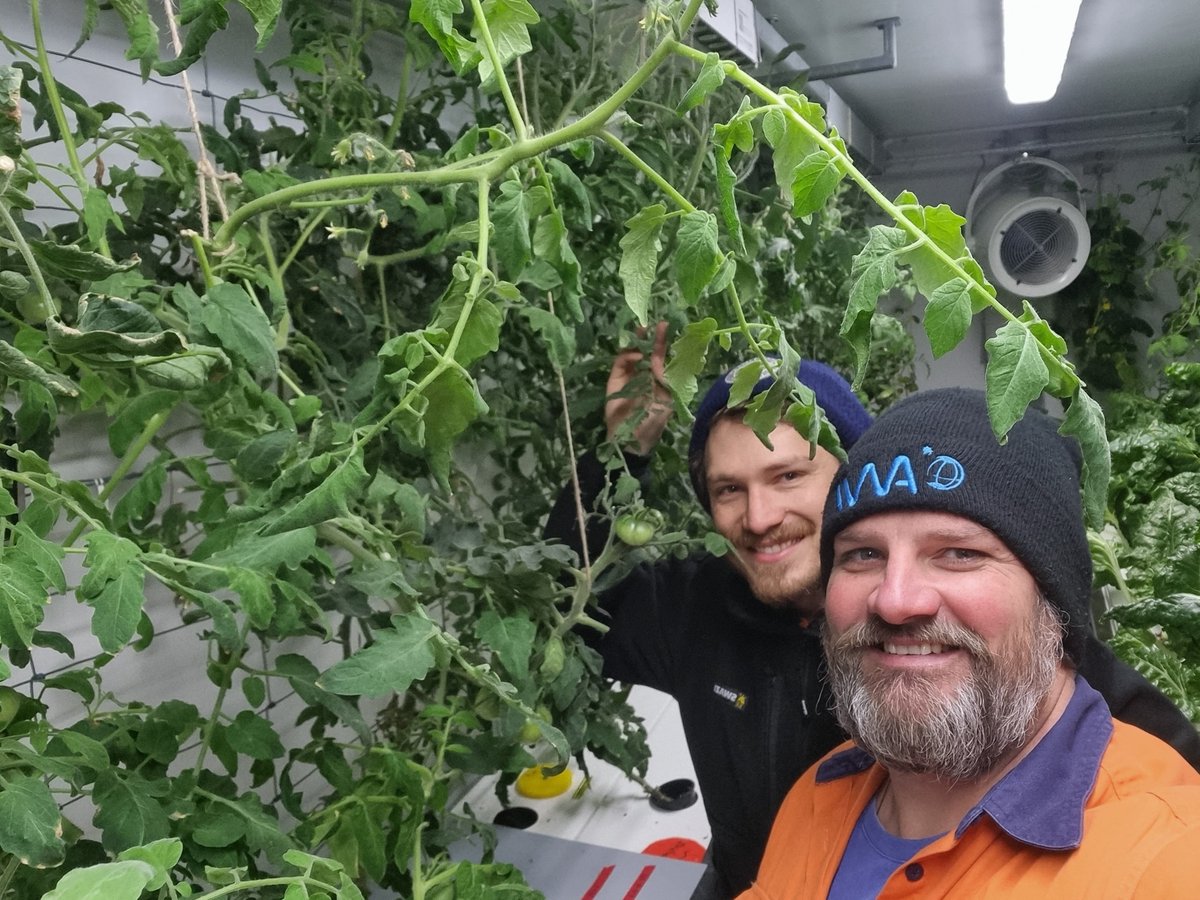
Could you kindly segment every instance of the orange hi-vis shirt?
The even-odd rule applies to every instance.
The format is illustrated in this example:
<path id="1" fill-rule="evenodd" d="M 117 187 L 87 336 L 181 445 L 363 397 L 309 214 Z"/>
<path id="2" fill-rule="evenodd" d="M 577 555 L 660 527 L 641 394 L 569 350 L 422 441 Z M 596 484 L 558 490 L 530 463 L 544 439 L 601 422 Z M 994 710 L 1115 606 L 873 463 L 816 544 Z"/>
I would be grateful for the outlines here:
<path id="1" fill-rule="evenodd" d="M 1018 765 L 991 789 L 954 830 L 927 845 L 890 876 L 878 898 L 1003 898 L 1007 900 L 1197 900 L 1200 896 L 1200 777 L 1173 748 L 1141 730 L 1112 719 L 1104 700 L 1080 677 L 1075 692 L 1061 718 Z M 776 818 L 756 882 L 738 900 L 821 900 L 827 896 L 855 824 L 885 779 L 886 772 L 867 753 L 847 743 L 808 770 L 790 791 Z"/>

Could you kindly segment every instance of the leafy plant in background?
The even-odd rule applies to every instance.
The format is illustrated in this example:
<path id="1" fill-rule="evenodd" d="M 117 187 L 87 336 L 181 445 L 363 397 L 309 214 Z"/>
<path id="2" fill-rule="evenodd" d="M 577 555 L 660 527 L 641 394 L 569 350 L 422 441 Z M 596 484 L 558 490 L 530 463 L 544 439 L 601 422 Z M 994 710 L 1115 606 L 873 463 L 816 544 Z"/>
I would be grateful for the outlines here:
<path id="1" fill-rule="evenodd" d="M 1087 261 L 1079 276 L 1055 296 L 1049 317 L 1072 345 L 1072 357 L 1081 376 L 1097 392 L 1142 390 L 1148 357 L 1174 358 L 1189 355 L 1200 333 L 1200 258 L 1193 247 L 1188 217 L 1200 192 L 1200 160 L 1194 158 L 1186 165 L 1170 165 L 1162 174 L 1139 184 L 1136 193 L 1100 193 L 1086 214 L 1092 242 Z M 1172 291 L 1177 297 L 1157 329 L 1148 319 L 1159 295 Z M 1152 209 L 1139 229 L 1125 211 L 1139 201 L 1139 194 L 1148 200 Z M 1177 205 L 1165 210 L 1163 198 L 1168 186 Z"/>
<path id="2" fill-rule="evenodd" d="M 1122 207 L 1135 201 L 1133 194 L 1101 195 L 1086 213 L 1092 243 L 1086 264 L 1076 279 L 1055 295 L 1051 317 L 1070 343 L 1074 361 L 1083 379 L 1096 390 L 1137 389 L 1143 377 L 1140 368 L 1145 353 L 1138 340 L 1151 337 L 1155 331 L 1146 320 L 1147 308 L 1155 299 L 1147 283 L 1148 242 L 1122 212 Z"/>
<path id="3" fill-rule="evenodd" d="M 638 327 L 666 318 L 675 332 L 667 375 L 683 415 L 703 374 L 749 356 L 780 355 L 781 388 L 759 395 L 746 420 L 765 434 L 782 415 L 813 440 L 837 449 L 834 435 L 793 380 L 798 350 L 834 359 L 833 330 L 849 342 L 856 378 L 880 398 L 897 382 L 867 365 L 873 344 L 897 368 L 910 359 L 895 329 L 873 324 L 876 303 L 904 276 L 929 300 L 924 324 L 937 355 L 961 341 L 975 312 L 991 306 L 1006 322 L 988 343 L 990 413 L 999 436 L 1044 389 L 1069 401 L 1066 429 L 1084 445 L 1089 513 L 1102 511 L 1109 457 L 1102 416 L 1065 358 L 1066 345 L 1028 305 L 1018 317 L 1001 307 L 963 243 L 960 216 L 904 193 L 889 201 L 859 172 L 818 106 L 788 88 L 777 91 L 685 39 L 700 0 L 608 7 L 566 1 L 541 13 L 523 0 L 396 4 L 351 0 L 344 15 L 313 0 L 242 3 L 261 41 L 285 27 L 292 47 L 281 61 L 257 60 L 261 88 L 227 103 L 221 130 L 194 121 L 188 140 L 109 101 L 91 102 L 55 79 L 42 37 L 40 0 L 29 0 L 34 47 L 3 38 L 16 63 L 0 70 L 0 369 L 9 402 L 2 413 L 4 542 L 0 641 L 18 670 L 37 648 L 72 656 L 69 640 L 41 626 L 48 594 L 83 601 L 104 654 L 20 691 L 1 741 L 0 894 L 74 900 L 102 882 L 107 896 L 358 896 L 359 884 L 378 884 L 417 899 L 530 894 L 512 867 L 453 861 L 446 848 L 475 826 L 450 801 L 464 773 L 499 774 L 502 786 L 535 760 L 561 764 L 588 749 L 636 777 L 645 770 L 644 735 L 622 696 L 601 684 L 597 657 L 578 640 L 595 584 L 633 552 L 613 544 L 594 561 L 538 540 L 539 521 L 580 436 L 599 432 L 601 371 Z M 124 704 L 105 687 L 106 664 L 156 639 L 143 609 L 146 587 L 159 583 L 202 630 L 196 663 L 212 684 L 212 706 Z M 174 58 L 159 58 L 158 32 L 144 2 L 86 3 L 83 42 L 104 14 L 121 17 L 141 73 L 184 77 L 228 19 L 225 0 L 202 0 L 166 17 Z M 113 475 L 100 489 L 64 478 L 51 462 L 60 416 L 82 410 L 104 417 Z M 266 710 L 277 692 L 294 692 L 303 702 L 301 744 L 286 749 Z M 670 442 L 655 465 L 671 522 L 684 509 L 683 458 Z M 67 728 L 48 724 L 45 704 L 61 694 L 78 698 L 84 714 Z M 64 225 L 43 225 L 34 214 L 33 191 L 49 191 L 69 213 Z M 297 125 L 258 121 L 249 108 L 265 94 L 284 102 Z M 59 804 L 82 796 L 96 808 L 86 836 Z M 847 188 L 888 221 L 861 232 Z M 373 59 L 399 59 L 395 79 L 376 81 Z M 365 716 L 358 697 L 391 698 L 378 719 Z M 677 531 L 648 545 L 662 553 L 691 540 Z M 622 479 L 613 510 L 643 503 Z M 311 659 L 331 645 L 343 659 L 322 672 Z M 300 785 L 316 771 L 330 789 L 314 799 Z M 23 103 L 34 111 L 29 146 L 19 136 Z M 81 556 L 84 574 L 70 584 L 61 561 Z"/>
<path id="4" fill-rule="evenodd" d="M 1200 498 L 1196 481 L 1200 463 L 1200 369 L 1195 362 L 1170 362 L 1190 355 L 1196 342 L 1200 263 L 1193 248 L 1188 217 L 1196 199 L 1200 161 L 1194 159 L 1186 166 L 1169 166 L 1162 175 L 1139 184 L 1137 191 L 1150 201 L 1150 212 L 1139 230 L 1125 212 L 1139 199 L 1133 193 L 1101 194 L 1089 213 L 1093 249 L 1079 278 L 1053 301 L 1081 374 L 1100 392 L 1112 445 L 1113 468 L 1105 530 L 1091 535 L 1097 585 L 1115 588 L 1110 608 L 1102 610 L 1115 649 L 1176 701 L 1194 721 L 1200 721 L 1200 595 Z M 1157 338 L 1143 351 L 1140 340 L 1156 333 L 1146 318 L 1159 297 L 1173 295 Z M 1163 208 L 1167 187 L 1179 202 L 1169 211 Z"/>
<path id="5" fill-rule="evenodd" d="M 1200 335 L 1200 259 L 1187 217 L 1200 197 L 1200 158 L 1192 157 L 1186 166 L 1172 166 L 1162 175 L 1146 183 L 1146 187 L 1156 192 L 1155 215 L 1162 215 L 1161 198 L 1168 186 L 1184 201 L 1163 221 L 1163 232 L 1154 243 L 1154 259 L 1152 277 L 1161 273 L 1171 278 L 1179 304 L 1168 312 L 1162 324 L 1162 334 L 1151 346 L 1152 351 L 1168 359 L 1182 357 L 1190 353 Z"/>
<path id="6" fill-rule="evenodd" d="M 1153 396 L 1123 392 L 1110 399 L 1109 415 L 1113 460 L 1108 528 L 1091 537 L 1098 585 L 1110 585 L 1119 591 L 1122 601 L 1107 612 L 1118 628 L 1111 641 L 1118 652 L 1158 685 L 1194 720 L 1200 723 L 1200 363 L 1179 362 L 1166 365 Z"/>

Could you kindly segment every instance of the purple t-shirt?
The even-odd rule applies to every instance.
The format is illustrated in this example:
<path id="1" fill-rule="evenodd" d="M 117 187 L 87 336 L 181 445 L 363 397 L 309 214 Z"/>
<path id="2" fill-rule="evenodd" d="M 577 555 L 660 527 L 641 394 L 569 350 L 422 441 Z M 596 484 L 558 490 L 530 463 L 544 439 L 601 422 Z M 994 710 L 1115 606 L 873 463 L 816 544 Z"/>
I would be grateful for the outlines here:
<path id="1" fill-rule="evenodd" d="M 877 813 L 876 802 L 872 801 L 863 810 L 850 836 L 828 895 L 828 900 L 875 900 L 890 877 L 924 847 L 936 840 L 940 835 L 916 839 L 906 839 L 892 835 L 880 823 Z"/>

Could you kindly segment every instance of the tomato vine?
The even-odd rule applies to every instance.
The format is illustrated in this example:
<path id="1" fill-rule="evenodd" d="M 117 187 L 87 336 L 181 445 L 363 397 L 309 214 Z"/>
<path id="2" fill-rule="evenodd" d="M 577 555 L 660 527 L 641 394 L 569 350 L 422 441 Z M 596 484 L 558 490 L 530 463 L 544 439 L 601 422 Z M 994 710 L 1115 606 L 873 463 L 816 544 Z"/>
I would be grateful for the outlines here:
<path id="1" fill-rule="evenodd" d="M 7 456 L 0 506 L 7 602 L 0 626 L 7 679 L 43 650 L 71 655 L 68 638 L 42 628 L 45 596 L 70 596 L 87 606 L 103 656 L 72 673 L 24 683 L 30 706 L 0 737 L 0 840 L 10 892 L 76 898 L 88 879 L 113 878 L 111 896 L 230 896 L 285 888 L 350 899 L 368 881 L 414 896 L 484 897 L 498 885 L 521 891 L 521 875 L 502 865 L 457 862 L 447 848 L 474 825 L 452 801 L 466 777 L 498 774 L 502 791 L 535 759 L 519 738 L 533 729 L 561 762 L 590 753 L 642 779 L 645 737 L 622 695 L 607 688 L 577 628 L 602 626 L 589 613 L 595 587 L 647 552 L 687 552 L 704 529 L 661 530 L 641 548 L 613 540 L 592 560 L 538 539 L 547 503 L 580 443 L 599 441 L 603 374 L 616 350 L 652 321 L 668 320 L 675 336 L 666 373 L 682 421 L 702 376 L 748 355 L 780 368 L 787 390 L 762 395 L 746 419 L 765 435 L 782 415 L 834 451 L 837 439 L 790 374 L 803 349 L 845 362 L 880 400 L 902 376 L 902 342 L 875 319 L 877 301 L 905 277 L 929 300 L 925 324 L 937 353 L 956 345 L 982 307 L 996 308 L 1007 323 L 989 343 L 988 392 L 998 437 L 1044 389 L 1069 401 L 1067 427 L 1084 445 L 1092 513 L 1108 472 L 1103 420 L 1065 357 L 1065 344 L 1029 306 L 1018 316 L 1002 310 L 963 242 L 960 216 L 906 194 L 887 200 L 858 169 L 818 105 L 687 43 L 701 1 L 651 3 L 641 24 L 619 11 L 570 2 L 540 15 L 526 0 L 350 1 L 345 16 L 313 0 L 243 2 L 261 48 L 276 29 L 287 29 L 292 52 L 273 68 L 257 59 L 260 88 L 295 116 L 295 127 L 252 114 L 257 89 L 227 100 L 220 129 L 191 116 L 192 149 L 172 129 L 132 116 L 108 98 L 92 103 L 53 76 L 38 0 L 30 0 L 33 47 L 0 34 L 16 64 L 0 68 L 0 370 L 11 405 L 0 414 L 0 444 Z M 175 699 L 149 710 L 106 691 L 106 665 L 157 639 L 144 613 L 148 584 L 163 584 L 189 620 L 205 623 L 200 661 L 212 689 L 206 710 Z M 120 18 L 142 76 L 182 77 L 229 21 L 224 0 L 190 3 L 184 32 L 166 4 L 176 58 L 163 61 L 147 3 L 84 1 L 84 45 L 102 14 Z M 95 489 L 61 475 L 52 462 L 59 417 L 83 408 L 103 412 L 113 453 L 106 486 Z M 657 453 L 652 476 L 670 527 L 694 518 L 677 427 Z M 284 749 L 265 685 L 293 691 L 304 703 L 300 746 Z M 65 729 L 48 724 L 50 690 L 82 697 L 86 714 Z M 93 800 L 94 821 L 60 830 L 59 796 Z M 638 507 L 640 487 L 626 472 L 608 499 L 610 511 Z M 48 191 L 70 211 L 66 225 L 41 224 L 35 199 Z M 377 44 L 401 48 L 393 85 L 373 71 Z M 296 787 L 312 771 L 330 787 L 315 800 Z M 84 575 L 68 584 L 64 555 L 82 555 Z M 383 712 L 368 721 L 359 698 L 385 698 Z M 866 229 L 860 203 L 891 220 Z M 334 648 L 341 660 L 320 670 L 318 648 Z M 821 255 L 856 241 L 853 260 Z M 187 484 L 187 503 L 167 490 L 169 479 Z M 21 132 L 23 109 L 33 108 L 32 138 Z"/>

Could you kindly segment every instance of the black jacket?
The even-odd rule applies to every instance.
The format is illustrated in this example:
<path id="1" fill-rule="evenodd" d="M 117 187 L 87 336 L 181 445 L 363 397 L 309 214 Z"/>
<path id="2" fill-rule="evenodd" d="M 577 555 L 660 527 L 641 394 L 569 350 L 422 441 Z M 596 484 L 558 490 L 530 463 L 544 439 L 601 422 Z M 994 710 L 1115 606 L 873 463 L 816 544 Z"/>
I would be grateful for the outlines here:
<path id="1" fill-rule="evenodd" d="M 746 581 L 726 561 L 708 554 L 641 565 L 599 599 L 610 629 L 601 639 L 593 629 L 582 633 L 603 655 L 605 676 L 662 690 L 675 698 L 712 831 L 711 858 L 724 894 L 730 897 L 749 886 L 757 870 L 775 814 L 792 784 L 809 766 L 844 738 L 833 716 L 829 686 L 825 685 L 818 627 L 801 624 L 794 612 L 769 609 L 754 598 Z M 1200 770 L 1200 734 L 1171 702 L 1096 639 L 1079 671 L 1107 700 L 1117 716 L 1167 740 Z M 547 523 L 546 534 L 577 547 L 572 491 L 563 490 Z M 582 500 L 590 507 L 604 486 L 604 469 L 590 453 L 579 461 Z M 604 540 L 601 530 L 589 532 L 589 547 Z"/>

